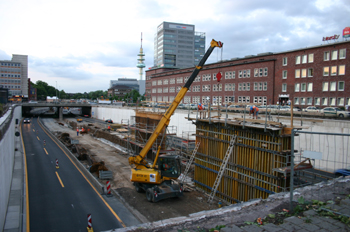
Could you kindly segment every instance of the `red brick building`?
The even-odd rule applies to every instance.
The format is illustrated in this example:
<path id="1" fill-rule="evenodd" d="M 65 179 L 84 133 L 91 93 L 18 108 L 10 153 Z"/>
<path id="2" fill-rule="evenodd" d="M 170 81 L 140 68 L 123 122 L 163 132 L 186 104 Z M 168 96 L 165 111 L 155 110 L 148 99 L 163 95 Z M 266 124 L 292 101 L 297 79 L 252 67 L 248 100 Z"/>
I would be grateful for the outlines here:
<path id="1" fill-rule="evenodd" d="M 208 103 L 208 99 L 214 104 L 219 105 L 232 102 L 241 103 L 280 104 L 292 100 L 293 104 L 302 108 L 312 105 L 321 106 L 341 106 L 350 105 L 350 41 L 343 41 L 311 47 L 276 53 L 264 53 L 253 56 L 248 56 L 204 65 L 202 69 L 184 98 L 182 103 Z M 178 92 L 193 72 L 194 67 L 181 69 L 155 68 L 146 71 L 146 100 L 156 102 L 172 102 Z M 221 81 L 217 82 L 216 75 L 220 71 L 222 75 Z"/>

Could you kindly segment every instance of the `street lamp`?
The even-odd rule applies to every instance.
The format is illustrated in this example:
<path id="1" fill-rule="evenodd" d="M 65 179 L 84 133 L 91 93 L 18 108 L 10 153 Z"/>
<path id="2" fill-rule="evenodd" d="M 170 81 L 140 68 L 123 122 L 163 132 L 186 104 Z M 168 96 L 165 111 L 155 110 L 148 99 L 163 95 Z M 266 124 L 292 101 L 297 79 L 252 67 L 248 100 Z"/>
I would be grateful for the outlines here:
<path id="1" fill-rule="evenodd" d="M 56 83 L 56 104 L 58 100 L 57 97 L 58 99 L 57 90 L 57 80 Z"/>

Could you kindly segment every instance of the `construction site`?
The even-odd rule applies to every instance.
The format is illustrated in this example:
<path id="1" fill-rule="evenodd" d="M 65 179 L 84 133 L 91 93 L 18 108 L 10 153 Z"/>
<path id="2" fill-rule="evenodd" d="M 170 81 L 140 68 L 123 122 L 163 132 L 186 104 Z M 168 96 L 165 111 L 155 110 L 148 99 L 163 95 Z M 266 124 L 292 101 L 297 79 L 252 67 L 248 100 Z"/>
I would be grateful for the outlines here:
<path id="1" fill-rule="evenodd" d="M 152 207 L 159 208 L 164 214 L 147 215 L 145 221 L 155 221 L 178 216 L 183 216 L 200 211 L 207 210 L 260 198 L 266 199 L 269 195 L 290 190 L 291 162 L 291 127 L 279 122 L 262 119 L 249 119 L 247 115 L 204 111 L 193 111 L 186 119 L 195 125 L 196 130 L 192 132 L 182 132 L 182 136 L 177 136 L 176 128 L 170 126 L 163 130 L 147 154 L 146 161 L 152 163 L 160 146 L 160 154 L 178 154 L 181 158 L 182 174 L 177 181 L 183 183 L 185 192 L 184 197 L 167 199 L 153 204 Z M 98 179 L 100 171 L 110 171 L 114 174 L 110 179 L 112 183 L 112 188 L 120 194 L 130 206 L 146 216 L 149 206 L 144 193 L 138 193 L 130 180 L 130 166 L 127 161 L 128 157 L 136 155 L 140 152 L 158 124 L 164 113 L 147 108 L 138 108 L 130 120 L 122 120 L 123 124 L 119 123 L 110 124 L 111 129 L 109 132 L 105 124 L 91 121 L 85 118 L 81 123 L 74 120 L 68 119 L 55 125 L 51 130 L 57 131 L 57 135 L 86 166 Z M 315 170 L 309 159 L 303 159 L 296 163 L 294 169 L 294 188 L 312 184 L 336 177 L 332 173 Z M 75 129 L 85 127 L 85 132 L 79 136 L 75 136 Z M 100 150 L 91 140 L 98 140 L 104 142 Z M 110 150 L 112 146 L 117 147 L 110 153 L 104 149 Z M 105 183 L 107 179 L 100 178 L 101 183 Z M 169 214 L 169 206 L 174 208 Z"/>

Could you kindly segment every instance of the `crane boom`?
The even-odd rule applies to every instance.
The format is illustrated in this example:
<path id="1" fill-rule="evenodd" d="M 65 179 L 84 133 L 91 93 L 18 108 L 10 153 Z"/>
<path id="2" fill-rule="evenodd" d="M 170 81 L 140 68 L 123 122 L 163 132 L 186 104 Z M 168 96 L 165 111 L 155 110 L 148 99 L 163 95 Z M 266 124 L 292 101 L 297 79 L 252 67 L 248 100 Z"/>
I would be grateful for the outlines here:
<path id="1" fill-rule="evenodd" d="M 134 164 L 136 165 L 144 163 L 144 159 L 159 135 L 170 122 L 170 118 L 182 100 L 193 82 L 202 68 L 204 64 L 216 46 L 217 47 L 221 48 L 223 44 L 219 41 L 212 40 L 209 48 L 199 63 L 195 68 L 193 72 L 185 84 L 181 89 L 165 113 L 162 117 L 156 128 L 139 154 L 139 155 L 133 157 L 129 157 L 129 164 Z"/>

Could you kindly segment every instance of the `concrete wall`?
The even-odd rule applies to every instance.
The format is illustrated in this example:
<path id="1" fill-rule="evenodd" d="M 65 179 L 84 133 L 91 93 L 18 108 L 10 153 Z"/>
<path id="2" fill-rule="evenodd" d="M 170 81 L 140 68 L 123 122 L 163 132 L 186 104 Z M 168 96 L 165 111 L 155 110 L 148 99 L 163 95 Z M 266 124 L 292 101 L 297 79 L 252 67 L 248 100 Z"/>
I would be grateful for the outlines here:
<path id="1" fill-rule="evenodd" d="M 313 164 L 315 168 L 331 172 L 333 172 L 337 169 L 345 168 L 350 166 L 350 120 L 317 119 L 313 121 L 304 118 L 302 122 L 301 118 L 295 117 L 293 125 L 296 126 L 301 126 L 303 127 L 302 131 L 314 132 L 317 134 L 307 134 L 299 133 L 299 135 L 295 137 L 295 150 L 297 150 L 296 157 L 296 161 L 304 160 L 304 157 L 314 158 Z M 285 118 L 280 121 L 286 124 L 290 125 L 290 119 Z M 313 152 L 311 157 L 306 153 L 309 151 Z M 335 134 L 344 134 L 344 136 L 340 136 Z M 329 133 L 326 135 L 317 133 Z"/>
<path id="2" fill-rule="evenodd" d="M 14 165 L 15 143 L 15 136 L 16 126 L 19 128 L 19 125 L 16 125 L 16 118 L 17 119 L 21 120 L 21 107 L 16 107 L 11 109 L 12 113 L 10 110 L 1 118 L 0 123 L 0 128 L 2 128 L 2 135 L 0 143 L 0 205 L 0 229 L 4 228 L 4 225 L 11 187 L 12 176 L 13 172 Z"/>
<path id="3" fill-rule="evenodd" d="M 102 120 L 111 119 L 116 123 L 121 123 L 123 119 L 123 124 L 126 124 L 128 119 L 130 120 L 132 116 L 135 116 L 135 110 L 131 108 L 123 107 L 118 108 L 114 107 L 107 106 L 103 107 L 99 106 L 100 107 L 92 107 L 92 117 Z M 177 135 L 182 137 L 182 132 L 189 132 L 187 131 L 195 132 L 196 128 L 194 124 L 190 121 L 184 118 L 188 116 L 188 111 L 182 110 L 177 110 L 171 118 L 169 126 L 173 126 L 177 128 Z M 165 109 L 155 109 L 156 112 L 165 112 Z M 193 111 L 194 113 L 189 116 L 191 117 L 196 118 L 196 111 Z M 153 111 L 150 108 L 149 111 Z"/>

